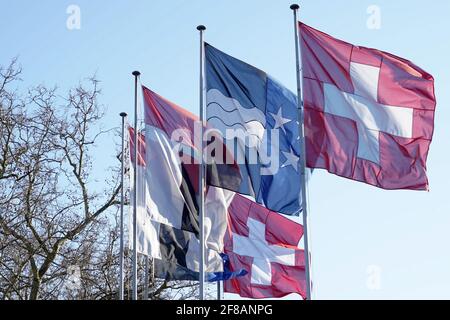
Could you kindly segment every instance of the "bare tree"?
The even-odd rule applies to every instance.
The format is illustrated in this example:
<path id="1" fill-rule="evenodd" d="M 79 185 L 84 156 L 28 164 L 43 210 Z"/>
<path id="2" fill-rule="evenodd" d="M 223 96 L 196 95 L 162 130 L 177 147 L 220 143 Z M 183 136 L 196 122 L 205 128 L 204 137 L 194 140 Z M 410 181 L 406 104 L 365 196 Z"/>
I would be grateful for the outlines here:
<path id="1" fill-rule="evenodd" d="M 48 88 L 41 85 L 32 88 L 22 95 L 14 86 L 20 83 L 21 69 L 15 58 L 6 69 L 0 66 L 0 299 L 117 299 L 118 282 L 118 225 L 119 160 L 115 166 L 105 169 L 109 179 L 104 181 L 104 190 L 99 190 L 93 186 L 92 154 L 98 139 L 107 132 L 99 129 L 104 109 L 98 100 L 100 95 L 99 82 L 95 77 L 89 78 L 71 90 L 63 97 L 59 96 L 57 88 Z M 194 283 L 158 281 L 150 285 L 151 299 L 162 299 L 173 298 L 188 299 L 197 293 Z M 139 288 L 142 292 L 144 285 L 141 281 Z M 126 279 L 128 284 L 130 275 L 126 273 Z M 117 151 L 111 147 L 111 154 Z"/>
<path id="2" fill-rule="evenodd" d="M 9 90 L 11 83 L 18 79 L 21 71 L 14 60 L 9 67 L 1 70 L 2 84 L 0 88 L 1 118 L 1 130 L 0 187 L 2 197 L 0 216 L 2 251 L 1 268 L 8 272 L 0 274 L 5 285 L 2 285 L 4 298 L 37 299 L 43 284 L 51 286 L 53 281 L 64 273 L 65 257 L 62 252 L 81 250 L 89 239 L 101 214 L 117 203 L 116 198 L 120 188 L 114 181 L 105 192 L 97 193 L 88 189 L 91 175 L 91 160 L 89 151 L 103 131 L 95 132 L 95 125 L 102 116 L 100 107 L 97 100 L 100 93 L 97 80 L 93 78 L 88 80 L 89 88 L 80 85 L 69 92 L 65 105 L 61 106 L 56 95 L 56 88 L 49 89 L 43 86 L 34 87 L 23 97 L 16 92 Z"/>

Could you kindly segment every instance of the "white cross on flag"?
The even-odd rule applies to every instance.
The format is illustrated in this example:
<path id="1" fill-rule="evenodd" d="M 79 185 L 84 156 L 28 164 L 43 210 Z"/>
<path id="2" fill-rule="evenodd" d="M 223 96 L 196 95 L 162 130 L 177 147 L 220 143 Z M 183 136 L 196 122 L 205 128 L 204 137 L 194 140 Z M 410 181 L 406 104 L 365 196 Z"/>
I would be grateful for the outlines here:
<path id="1" fill-rule="evenodd" d="M 386 189 L 404 189 L 427 190 L 426 160 L 433 133 L 434 112 L 436 103 L 434 93 L 434 81 L 432 76 L 409 61 L 379 50 L 354 46 L 300 23 L 300 28 L 303 74 L 303 92 L 305 112 L 306 155 L 308 167 L 323 168 L 337 175 L 360 181 Z"/>
<path id="2" fill-rule="evenodd" d="M 304 251 L 298 247 L 303 234 L 303 226 L 254 202 L 247 199 L 240 195 L 236 194 L 228 210 L 229 214 L 228 229 L 224 239 L 224 249 L 229 258 L 231 270 L 245 269 L 248 273 L 244 276 L 223 282 L 225 292 L 238 294 L 242 297 L 253 298 L 266 298 L 281 297 L 293 293 L 300 294 L 304 299 L 306 295 L 306 289 Z"/>

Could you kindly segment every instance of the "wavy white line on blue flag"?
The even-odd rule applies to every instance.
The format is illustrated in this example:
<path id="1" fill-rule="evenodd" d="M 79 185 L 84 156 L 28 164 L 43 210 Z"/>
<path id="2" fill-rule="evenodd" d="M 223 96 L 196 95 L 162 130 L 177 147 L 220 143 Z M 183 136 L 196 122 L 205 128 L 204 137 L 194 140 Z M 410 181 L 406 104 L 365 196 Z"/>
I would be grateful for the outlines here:
<path id="1" fill-rule="evenodd" d="M 206 67 L 207 107 L 206 111 L 208 126 L 220 131 L 228 150 L 232 152 L 236 163 L 239 167 L 239 177 L 235 177 L 239 183 L 231 183 L 232 179 L 224 174 L 227 170 L 218 170 L 218 176 L 210 184 L 235 191 L 255 198 L 257 202 L 274 211 L 289 215 L 298 215 L 301 210 L 301 202 L 300 147 L 297 100 L 294 94 L 266 73 L 248 64 L 226 54 L 205 43 Z"/>

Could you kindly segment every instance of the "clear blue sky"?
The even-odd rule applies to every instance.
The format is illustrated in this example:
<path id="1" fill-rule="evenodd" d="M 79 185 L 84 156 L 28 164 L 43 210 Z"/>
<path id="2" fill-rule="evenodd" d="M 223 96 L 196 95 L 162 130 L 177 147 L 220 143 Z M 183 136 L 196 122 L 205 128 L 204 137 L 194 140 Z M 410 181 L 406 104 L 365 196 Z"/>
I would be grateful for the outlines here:
<path id="1" fill-rule="evenodd" d="M 430 1 L 344 0 L 337 1 L 310 0 L 301 2 L 300 19 L 310 25 L 352 43 L 385 50 L 411 60 L 435 76 L 438 102 L 435 133 L 428 160 L 428 170 L 431 192 L 386 191 L 334 176 L 319 170 L 315 172 L 310 186 L 312 255 L 316 298 L 330 299 L 427 298 L 450 298 L 450 227 L 449 180 L 450 136 L 448 127 L 450 98 L 450 44 L 448 37 L 450 30 L 450 2 L 443 0 Z M 199 1 L 194 0 L 154 1 L 96 1 L 74 0 L 9 1 L 0 0 L 0 64 L 6 65 L 17 54 L 24 69 L 22 86 L 41 83 L 60 86 L 64 91 L 82 78 L 96 73 L 102 81 L 103 93 L 102 101 L 109 109 L 103 126 L 107 128 L 120 126 L 119 112 L 124 110 L 132 113 L 133 91 L 131 71 L 138 68 L 142 73 L 142 82 L 160 94 L 197 113 L 198 97 L 198 35 L 195 28 L 199 23 L 207 25 L 206 40 L 215 46 L 268 72 L 291 89 L 295 90 L 295 78 L 292 16 L 289 7 L 292 1 L 237 1 L 233 0 Z M 101 173 L 105 166 L 114 164 L 114 142 L 110 135 L 95 150 L 95 168 L 99 170 L 98 179 L 104 177 Z M 81 30 L 68 30 L 66 9 L 73 3 L 81 8 Z M 381 30 L 368 30 L 366 23 L 369 16 L 366 11 L 369 5 L 378 5 L 381 11 Z M 381 270 L 379 290 L 372 290 L 367 286 L 369 265 Z"/>

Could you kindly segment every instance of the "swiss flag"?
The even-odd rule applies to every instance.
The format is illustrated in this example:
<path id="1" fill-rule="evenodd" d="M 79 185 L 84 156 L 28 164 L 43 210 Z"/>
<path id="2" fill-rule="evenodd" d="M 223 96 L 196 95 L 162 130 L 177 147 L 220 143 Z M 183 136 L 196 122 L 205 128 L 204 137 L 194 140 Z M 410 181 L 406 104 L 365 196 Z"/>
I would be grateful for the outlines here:
<path id="1" fill-rule="evenodd" d="M 245 269 L 249 272 L 244 276 L 229 280 L 224 282 L 224 292 L 239 294 L 242 297 L 258 299 L 280 297 L 293 293 L 299 294 L 306 300 L 306 286 L 304 252 L 299 246 L 299 242 L 303 235 L 303 226 L 240 195 L 236 194 L 228 210 L 229 214 L 228 229 L 224 241 L 224 251 L 228 256 L 231 270 Z"/>
<path id="2" fill-rule="evenodd" d="M 409 61 L 382 51 L 357 46 L 347 43 L 300 23 L 300 31 L 303 73 L 303 88 L 307 166 L 313 168 L 323 168 L 334 174 L 386 189 L 402 189 L 427 190 L 426 160 L 433 133 L 435 104 L 434 80 L 431 75 Z"/>

